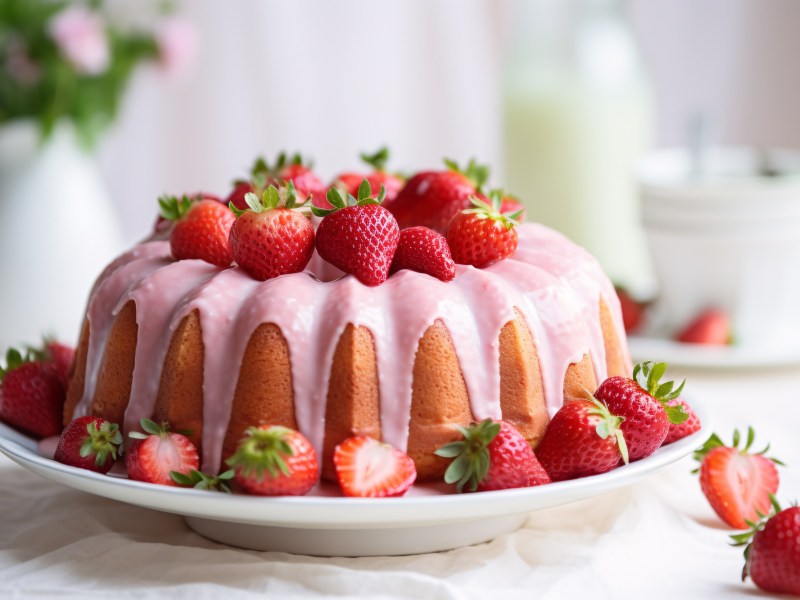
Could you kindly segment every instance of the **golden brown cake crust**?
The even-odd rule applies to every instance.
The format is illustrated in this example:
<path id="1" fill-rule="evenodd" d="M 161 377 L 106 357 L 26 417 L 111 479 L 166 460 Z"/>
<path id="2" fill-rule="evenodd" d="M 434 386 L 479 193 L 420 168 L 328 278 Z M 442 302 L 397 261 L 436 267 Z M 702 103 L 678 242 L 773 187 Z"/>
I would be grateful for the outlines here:
<path id="1" fill-rule="evenodd" d="M 262 324 L 256 329 L 248 342 L 240 370 L 229 423 L 223 446 L 223 461 L 234 453 L 246 429 L 251 426 L 276 425 L 297 429 L 294 405 L 289 350 L 286 340 L 278 327 L 273 324 Z"/>

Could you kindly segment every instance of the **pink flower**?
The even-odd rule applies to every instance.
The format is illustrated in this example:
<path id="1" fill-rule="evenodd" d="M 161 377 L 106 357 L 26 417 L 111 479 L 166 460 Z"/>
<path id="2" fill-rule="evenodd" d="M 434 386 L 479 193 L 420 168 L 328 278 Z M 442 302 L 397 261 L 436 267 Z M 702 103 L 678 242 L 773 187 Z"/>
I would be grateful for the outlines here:
<path id="1" fill-rule="evenodd" d="M 64 57 L 81 73 L 89 75 L 98 75 L 106 70 L 110 61 L 110 53 L 103 20 L 99 15 L 80 7 L 70 7 L 57 14 L 51 21 L 49 27 L 49 33 L 59 48 Z"/>
<path id="2" fill-rule="evenodd" d="M 197 33 L 192 23 L 181 17 L 173 16 L 160 23 L 155 32 L 155 38 L 159 50 L 160 62 L 165 71 L 170 74 L 176 74 L 189 68 L 194 61 L 197 49 Z"/>

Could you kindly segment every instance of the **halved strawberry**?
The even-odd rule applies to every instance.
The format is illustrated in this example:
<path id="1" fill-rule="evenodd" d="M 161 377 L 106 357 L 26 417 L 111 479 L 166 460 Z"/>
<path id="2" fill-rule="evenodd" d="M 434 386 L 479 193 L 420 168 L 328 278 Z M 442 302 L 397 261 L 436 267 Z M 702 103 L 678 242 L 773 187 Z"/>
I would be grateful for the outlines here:
<path id="1" fill-rule="evenodd" d="M 732 340 L 732 327 L 728 314 L 719 309 L 713 308 L 702 312 L 676 336 L 677 341 L 685 343 L 722 346 L 730 344 Z"/>
<path id="2" fill-rule="evenodd" d="M 118 425 L 109 422 L 99 417 L 91 416 L 84 416 L 75 419 L 69 423 L 62 433 L 54 455 L 54 460 L 67 465 L 85 469 L 103 474 L 109 471 L 118 457 L 123 440 Z"/>
<path id="3" fill-rule="evenodd" d="M 481 268 L 485 268 L 498 261 L 513 256 L 519 242 L 515 227 L 518 223 L 519 212 L 505 214 L 500 212 L 501 196 L 495 192 L 490 199 L 491 205 L 477 197 L 471 199 L 472 207 L 461 211 L 453 218 L 447 233 L 447 239 L 453 259 L 458 264 L 466 264 Z"/>
<path id="4" fill-rule="evenodd" d="M 347 439 L 335 447 L 333 459 L 338 480 L 344 496 L 361 497 L 392 497 L 404 495 L 416 479 L 416 469 L 413 461 L 408 455 L 389 445 L 365 436 L 356 436 Z"/>
<path id="5" fill-rule="evenodd" d="M 536 457 L 532 448 L 515 427 L 504 421 L 487 420 L 458 429 L 465 439 L 445 445 L 434 453 L 440 456 L 453 459 L 445 474 L 445 483 L 456 483 L 458 493 L 466 487 L 468 491 L 485 491 L 529 487 L 550 483 L 550 478 Z"/>
<path id="6" fill-rule="evenodd" d="M 749 427 L 745 447 L 739 450 L 741 438 L 738 430 L 734 431 L 733 446 L 726 446 L 717 435 L 713 434 L 701 449 L 695 452 L 695 459 L 701 462 L 699 469 L 701 487 L 712 508 L 725 523 L 734 528 L 747 529 L 748 521 L 754 522 L 760 519 L 760 515 L 766 515 L 771 507 L 770 495 L 776 494 L 779 484 L 779 475 L 775 465 L 782 463 L 776 459 L 765 457 L 769 445 L 759 452 L 749 453 L 755 437 L 753 429 Z"/>
<path id="7" fill-rule="evenodd" d="M 186 435 L 170 431 L 166 422 L 160 425 L 148 419 L 142 419 L 140 425 L 145 433 L 132 432 L 127 435 L 135 440 L 126 451 L 126 467 L 129 478 L 134 480 L 170 486 L 177 485 L 171 474 L 176 472 L 188 475 L 191 471 L 199 469 L 199 458 L 197 449 Z"/>
<path id="8" fill-rule="evenodd" d="M 235 453 L 225 462 L 234 469 L 234 480 L 246 493 L 260 495 L 305 495 L 315 485 L 319 477 L 317 454 L 309 440 L 299 432 L 280 426 L 266 426 L 248 428 Z"/>

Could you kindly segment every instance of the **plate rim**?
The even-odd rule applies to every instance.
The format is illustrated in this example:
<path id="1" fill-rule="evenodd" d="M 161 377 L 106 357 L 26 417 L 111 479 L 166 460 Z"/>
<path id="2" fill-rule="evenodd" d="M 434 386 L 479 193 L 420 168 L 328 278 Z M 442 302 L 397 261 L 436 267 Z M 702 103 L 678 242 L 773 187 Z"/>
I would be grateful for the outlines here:
<path id="1" fill-rule="evenodd" d="M 36 442 L 0 423 L 0 451 L 17 464 L 45 478 L 76 490 L 143 507 L 179 515 L 266 526 L 332 529 L 395 527 L 461 522 L 505 515 L 519 514 L 559 506 L 624 487 L 689 455 L 710 436 L 711 422 L 707 407 L 692 394 L 683 394 L 701 420 L 700 430 L 672 444 L 662 447 L 649 457 L 602 474 L 534 487 L 465 494 L 437 494 L 390 498 L 356 498 L 321 496 L 296 496 L 266 497 L 241 494 L 230 495 L 199 490 L 157 485 L 97 473 L 59 463 L 20 443 L 26 439 L 33 448 Z"/>

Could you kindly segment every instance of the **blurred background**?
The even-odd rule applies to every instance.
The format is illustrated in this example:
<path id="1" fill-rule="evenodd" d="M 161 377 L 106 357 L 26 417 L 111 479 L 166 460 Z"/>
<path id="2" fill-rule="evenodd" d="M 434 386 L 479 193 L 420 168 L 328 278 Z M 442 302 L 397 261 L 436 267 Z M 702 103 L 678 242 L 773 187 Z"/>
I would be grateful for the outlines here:
<path id="1" fill-rule="evenodd" d="M 34 143 L 18 126 L 32 116 L 8 110 L 13 80 L 38 77 L 33 52 L 19 46 L 24 37 L 11 31 L 21 2 L 0 0 L 3 52 L 0 124 L 0 230 L 4 237 L 3 262 L 0 323 L 3 345 L 32 337 L 49 327 L 61 336 L 74 337 L 91 280 L 114 252 L 145 236 L 153 226 L 158 195 L 202 190 L 226 196 L 234 178 L 244 175 L 256 155 L 298 150 L 313 158 L 316 170 L 326 179 L 358 164 L 358 153 L 390 145 L 391 168 L 406 172 L 439 166 L 444 155 L 462 162 L 472 156 L 493 166 L 492 181 L 520 197 L 532 218 L 554 225 L 596 254 L 614 280 L 644 297 L 658 290 L 641 223 L 635 165 L 647 150 L 668 146 L 739 145 L 758 147 L 800 147 L 800 74 L 791 58 L 800 55 L 800 4 L 795 0 L 403 0 L 368 2 L 353 0 L 255 0 L 227 3 L 199 0 L 177 4 L 168 16 L 142 2 L 67 3 L 65 10 L 90 6 L 122 32 L 145 31 L 148 35 L 125 48 L 132 64 L 104 93 L 115 98 L 114 114 L 93 132 L 89 146 L 54 122 L 47 141 Z M 85 40 L 75 47 L 91 61 L 81 67 L 89 79 L 116 64 Z M 92 22 L 78 20 L 64 35 L 91 36 Z M 60 31 L 51 24 L 44 28 L 54 40 Z M 79 158 L 62 146 L 81 146 Z"/>

